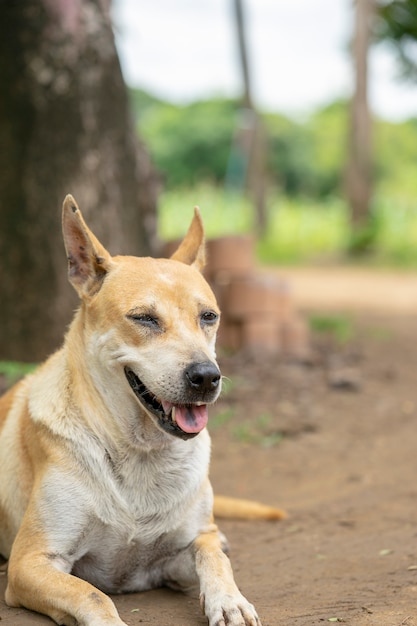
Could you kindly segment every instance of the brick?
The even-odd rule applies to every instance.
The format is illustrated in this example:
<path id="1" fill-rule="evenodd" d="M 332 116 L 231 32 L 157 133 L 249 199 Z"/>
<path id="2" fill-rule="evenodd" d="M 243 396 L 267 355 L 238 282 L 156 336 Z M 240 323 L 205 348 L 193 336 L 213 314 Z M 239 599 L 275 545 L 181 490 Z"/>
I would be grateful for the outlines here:
<path id="1" fill-rule="evenodd" d="M 278 323 L 275 317 L 270 315 L 261 316 L 258 315 L 247 318 L 242 324 L 242 347 L 252 353 L 260 352 L 272 354 L 278 353 L 282 349 Z"/>
<path id="2" fill-rule="evenodd" d="M 310 341 L 310 335 L 308 325 L 305 319 L 295 312 L 281 327 L 282 346 L 285 353 L 296 358 L 303 359 L 309 359 L 311 354 Z"/>
<path id="3" fill-rule="evenodd" d="M 241 235 L 243 236 L 227 236 L 208 240 L 206 245 L 207 253 L 207 263 L 206 274 L 210 279 L 215 277 L 219 273 L 225 272 L 234 275 L 244 275 L 253 270 L 255 264 L 254 245 L 254 237 Z"/>
<path id="4" fill-rule="evenodd" d="M 241 349 L 243 344 L 242 329 L 242 323 L 232 321 L 222 318 L 217 337 L 217 345 L 218 347 L 233 351 L 237 351 Z"/>
<path id="5" fill-rule="evenodd" d="M 269 277 L 264 275 L 248 275 L 241 277 L 234 277 L 231 279 L 227 289 L 223 289 L 222 298 L 223 307 L 227 315 L 234 319 L 245 319 L 249 316 L 260 315 L 273 315 L 280 319 L 284 319 L 288 317 L 292 314 L 292 303 L 289 291 L 286 285 L 273 277 Z"/>

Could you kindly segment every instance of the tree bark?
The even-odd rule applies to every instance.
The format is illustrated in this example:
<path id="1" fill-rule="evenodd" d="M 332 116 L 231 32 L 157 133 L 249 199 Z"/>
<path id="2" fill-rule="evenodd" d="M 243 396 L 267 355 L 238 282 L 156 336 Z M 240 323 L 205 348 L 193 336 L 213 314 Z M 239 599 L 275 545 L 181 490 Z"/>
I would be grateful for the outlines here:
<path id="1" fill-rule="evenodd" d="M 239 57 L 243 83 L 243 109 L 242 116 L 245 120 L 245 126 L 238 129 L 234 149 L 241 152 L 246 166 L 245 173 L 246 183 L 255 208 L 255 222 L 257 235 L 264 235 L 267 227 L 266 194 L 266 182 L 265 178 L 266 162 L 266 132 L 261 119 L 253 103 L 248 55 L 248 48 L 246 39 L 243 0 L 233 0 L 234 14 L 237 34 Z"/>
<path id="2" fill-rule="evenodd" d="M 64 330 L 77 303 L 66 278 L 66 262 L 61 232 L 61 206 L 66 193 L 73 193 L 89 224 L 111 253 L 148 254 L 155 250 L 157 180 L 144 147 L 137 139 L 130 113 L 127 91 L 121 73 L 111 25 L 109 0 L 20 0 L 0 3 L 0 81 L 3 89 L 0 104 L 0 359 L 31 361 L 41 359 L 60 344 Z"/>
<path id="3" fill-rule="evenodd" d="M 356 236 L 361 239 L 360 233 L 366 231 L 369 226 L 370 216 L 370 203 L 372 195 L 372 125 L 368 102 L 368 53 L 371 36 L 371 21 L 373 10 L 373 0 L 354 0 L 355 8 L 355 31 L 353 45 L 353 55 L 355 79 L 355 87 L 351 105 L 351 111 L 349 141 L 349 161 L 347 171 L 347 195 L 351 212 L 351 221 L 354 241 Z M 365 238 L 362 243 L 366 244 Z"/>

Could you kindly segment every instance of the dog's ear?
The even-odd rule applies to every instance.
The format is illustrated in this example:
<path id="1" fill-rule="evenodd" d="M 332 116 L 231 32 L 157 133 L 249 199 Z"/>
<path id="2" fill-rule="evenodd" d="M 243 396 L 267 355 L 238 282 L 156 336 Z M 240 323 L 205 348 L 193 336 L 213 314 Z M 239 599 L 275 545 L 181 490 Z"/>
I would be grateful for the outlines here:
<path id="1" fill-rule="evenodd" d="M 63 203 L 62 222 L 64 242 L 68 260 L 68 276 L 70 282 L 81 297 L 93 296 L 100 288 L 103 280 L 112 265 L 112 260 L 110 255 L 90 230 L 86 224 L 75 200 L 71 195 L 67 195 Z"/>
<path id="2" fill-rule="evenodd" d="M 195 206 L 194 211 L 194 216 L 190 226 L 184 238 L 179 247 L 171 257 L 171 259 L 176 260 L 195 267 L 197 270 L 201 271 L 205 264 L 205 241 L 203 224 L 199 208 Z"/>

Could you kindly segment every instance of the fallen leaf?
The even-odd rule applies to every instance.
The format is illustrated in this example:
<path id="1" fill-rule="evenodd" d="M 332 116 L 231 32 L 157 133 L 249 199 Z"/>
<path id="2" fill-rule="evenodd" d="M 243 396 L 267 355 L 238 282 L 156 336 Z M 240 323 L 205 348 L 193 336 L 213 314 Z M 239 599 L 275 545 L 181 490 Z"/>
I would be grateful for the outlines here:
<path id="1" fill-rule="evenodd" d="M 380 556 L 386 556 L 390 554 L 392 554 L 393 550 L 389 549 L 381 549 L 379 553 Z"/>

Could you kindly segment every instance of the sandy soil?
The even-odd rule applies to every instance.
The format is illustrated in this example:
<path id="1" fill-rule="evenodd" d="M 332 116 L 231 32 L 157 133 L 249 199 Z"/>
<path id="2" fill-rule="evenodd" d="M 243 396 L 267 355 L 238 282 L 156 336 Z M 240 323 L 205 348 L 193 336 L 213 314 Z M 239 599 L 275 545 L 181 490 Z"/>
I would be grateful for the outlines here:
<path id="1" fill-rule="evenodd" d="M 355 626 L 417 626 L 417 391 L 416 387 L 417 355 L 416 346 L 417 280 L 412 274 L 404 275 L 367 273 L 361 284 L 356 272 L 344 275 L 344 271 L 316 274 L 294 270 L 283 270 L 291 279 L 298 302 L 303 309 L 348 310 L 353 330 L 352 338 L 341 346 L 332 335 L 315 335 L 310 363 L 295 363 L 276 358 L 252 360 L 242 357 L 221 357 L 223 372 L 232 381 L 222 399 L 212 411 L 211 428 L 213 443 L 212 481 L 218 493 L 258 499 L 288 509 L 289 519 L 279 523 L 262 522 L 220 521 L 220 525 L 231 543 L 231 556 L 238 585 L 256 606 L 264 626 L 306 626 L 340 622 Z M 122 618 L 130 626 L 143 623 L 176 626 L 205 625 L 196 599 L 165 590 L 114 598 Z M 24 626 L 52 623 L 47 618 L 22 610 L 9 609 L 0 600 L 0 618 L 4 624 Z M 4 597 L 5 573 L 0 574 L 0 597 Z"/>

